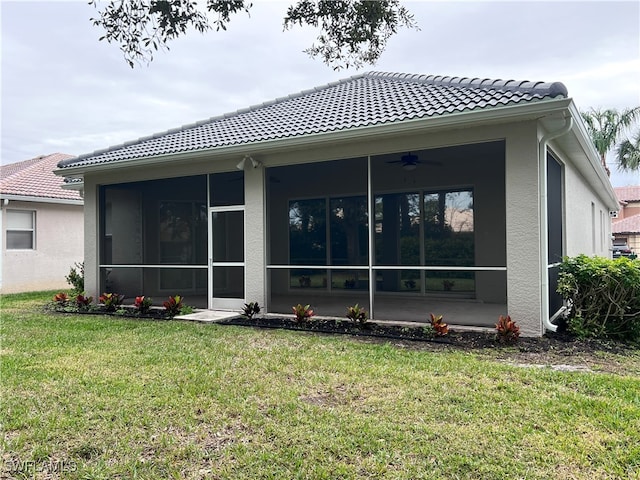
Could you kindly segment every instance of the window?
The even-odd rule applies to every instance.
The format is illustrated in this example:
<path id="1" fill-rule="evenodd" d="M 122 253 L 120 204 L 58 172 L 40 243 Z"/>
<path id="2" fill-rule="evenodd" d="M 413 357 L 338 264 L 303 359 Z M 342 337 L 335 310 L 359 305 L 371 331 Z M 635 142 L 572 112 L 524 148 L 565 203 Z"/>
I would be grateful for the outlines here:
<path id="1" fill-rule="evenodd" d="M 375 261 L 378 266 L 436 266 L 475 267 L 475 240 L 473 190 L 459 191 L 413 192 L 394 193 L 377 195 L 375 199 L 376 224 L 375 229 Z M 440 291 L 473 292 L 475 288 L 474 273 L 470 271 L 424 271 L 398 268 L 379 270 L 378 291 L 403 292 Z"/>
<path id="2" fill-rule="evenodd" d="M 290 201 L 289 209 L 290 263 L 294 265 L 322 265 L 326 263 L 326 203 L 325 199 Z"/>
<path id="3" fill-rule="evenodd" d="M 7 218 L 6 248 L 13 250 L 31 250 L 35 248 L 35 211 L 19 210 L 7 210 L 6 214 Z"/>

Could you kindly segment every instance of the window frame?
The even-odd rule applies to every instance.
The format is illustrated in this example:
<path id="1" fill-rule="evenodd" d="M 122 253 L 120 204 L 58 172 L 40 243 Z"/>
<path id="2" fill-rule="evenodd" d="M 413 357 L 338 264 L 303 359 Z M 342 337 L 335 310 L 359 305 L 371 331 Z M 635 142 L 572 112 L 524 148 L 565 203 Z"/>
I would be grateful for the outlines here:
<path id="1" fill-rule="evenodd" d="M 26 209 L 7 209 L 5 213 L 6 215 L 6 225 L 5 246 L 6 250 L 19 251 L 32 251 L 36 250 L 36 210 Z M 16 232 L 31 232 L 31 247 L 27 248 L 19 248 L 11 247 L 9 239 L 10 234 Z M 16 212 L 25 213 L 31 213 L 31 228 L 10 228 L 10 218 L 11 214 Z"/>

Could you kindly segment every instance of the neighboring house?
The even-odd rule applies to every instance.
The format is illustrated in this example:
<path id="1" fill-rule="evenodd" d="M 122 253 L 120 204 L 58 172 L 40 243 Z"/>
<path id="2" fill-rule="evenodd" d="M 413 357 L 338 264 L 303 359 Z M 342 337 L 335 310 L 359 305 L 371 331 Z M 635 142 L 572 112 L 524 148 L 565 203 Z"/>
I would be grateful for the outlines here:
<path id="1" fill-rule="evenodd" d="M 636 255 L 640 255 L 640 185 L 634 186 L 618 187 L 614 189 L 620 204 L 620 208 L 617 217 L 613 219 L 612 231 L 613 233 L 613 242 L 618 245 L 627 244 Z"/>
<path id="2" fill-rule="evenodd" d="M 1 294 L 31 291 L 70 288 L 65 279 L 74 263 L 82 261 L 84 244 L 83 231 L 84 222 L 83 201 L 78 191 L 62 190 L 63 180 L 52 173 L 59 162 L 74 157 L 65 154 L 56 153 L 0 167 L 0 217 L 2 253 L 0 272 L 0 290 Z"/>
<path id="3" fill-rule="evenodd" d="M 161 299 L 174 294 L 185 295 L 187 304 L 212 309 L 238 309 L 246 302 L 257 301 L 266 312 L 290 314 L 292 305 L 310 303 L 318 315 L 343 316 L 348 304 L 366 306 L 374 319 L 425 321 L 430 313 L 443 314 L 447 323 L 493 327 L 501 314 L 510 314 L 525 335 L 540 335 L 563 305 L 555 290 L 558 263 L 563 255 L 609 253 L 611 231 L 608 211 L 618 209 L 616 198 L 574 103 L 563 84 L 380 73 L 362 74 L 276 100 L 61 162 L 56 174 L 83 179 L 85 195 L 85 283 L 91 296 L 105 290 L 133 296 L 143 294 Z"/>

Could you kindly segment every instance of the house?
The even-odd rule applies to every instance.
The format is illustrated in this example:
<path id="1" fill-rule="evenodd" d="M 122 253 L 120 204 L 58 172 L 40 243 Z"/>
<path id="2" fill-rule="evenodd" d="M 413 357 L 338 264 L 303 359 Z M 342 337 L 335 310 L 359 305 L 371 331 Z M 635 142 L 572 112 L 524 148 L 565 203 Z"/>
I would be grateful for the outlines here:
<path id="1" fill-rule="evenodd" d="M 523 335 L 540 336 L 563 306 L 555 290 L 559 261 L 563 255 L 609 253 L 611 230 L 608 211 L 617 209 L 617 200 L 572 99 L 563 84 L 371 72 L 61 162 L 56 174 L 83 179 L 85 204 L 85 283 L 92 296 L 102 291 L 164 298 L 174 294 L 184 295 L 190 305 L 211 309 L 238 309 L 246 302 L 258 302 L 267 312 L 290 314 L 292 304 L 311 304 L 318 315 L 343 316 L 348 305 L 367 306 L 373 319 L 424 321 L 430 313 L 442 314 L 449 324 L 494 327 L 499 315 L 509 314 L 520 326 Z"/>
<path id="2" fill-rule="evenodd" d="M 65 279 L 74 263 L 83 261 L 84 235 L 83 200 L 77 191 L 62 189 L 63 179 L 53 174 L 58 162 L 74 158 L 70 155 L 56 153 L 6 165 L 0 167 L 0 217 L 2 253 L 0 272 L 0 293 L 9 293 L 70 288 Z"/>
<path id="3" fill-rule="evenodd" d="M 613 219 L 612 231 L 614 237 L 613 242 L 618 245 L 627 244 L 635 254 L 640 254 L 640 185 L 636 186 L 632 186 L 618 187 L 614 189 L 620 205 L 617 217 Z"/>

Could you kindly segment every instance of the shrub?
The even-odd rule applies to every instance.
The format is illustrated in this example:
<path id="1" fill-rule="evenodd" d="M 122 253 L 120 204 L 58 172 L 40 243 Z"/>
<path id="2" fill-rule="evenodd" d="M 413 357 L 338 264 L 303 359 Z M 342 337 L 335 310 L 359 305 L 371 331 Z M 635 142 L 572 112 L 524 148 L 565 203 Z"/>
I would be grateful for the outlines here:
<path id="1" fill-rule="evenodd" d="M 152 305 L 152 301 L 151 297 L 143 296 L 135 296 L 134 306 L 139 313 L 142 314 L 148 313 Z"/>
<path id="2" fill-rule="evenodd" d="M 79 311 L 85 311 L 89 309 L 93 301 L 93 297 L 90 296 L 88 297 L 85 296 L 84 293 L 80 293 L 82 294 L 78 294 L 75 298 L 75 303 Z"/>
<path id="3" fill-rule="evenodd" d="M 303 306 L 300 304 L 296 304 L 298 305 L 292 307 L 293 312 L 295 316 L 295 320 L 299 323 L 304 322 L 315 315 L 314 311 L 311 309 L 309 304 Z"/>
<path id="4" fill-rule="evenodd" d="M 356 304 L 347 308 L 346 318 L 357 324 L 364 324 L 368 321 L 368 316 L 367 311 L 363 308 L 358 305 L 360 304 Z"/>
<path id="5" fill-rule="evenodd" d="M 68 283 L 72 286 L 75 293 L 80 294 L 84 293 L 84 263 L 75 263 L 73 267 L 71 267 L 69 274 L 65 278 Z"/>
<path id="6" fill-rule="evenodd" d="M 500 315 L 499 320 L 495 327 L 497 331 L 497 338 L 500 343 L 507 343 L 509 344 L 517 342 L 520 334 L 520 328 L 516 324 L 516 322 L 511 319 L 509 315 L 505 316 Z"/>
<path id="7" fill-rule="evenodd" d="M 60 292 L 55 294 L 53 298 L 53 302 L 59 306 L 65 306 L 68 304 L 69 300 L 69 296 L 64 292 Z"/>
<path id="8" fill-rule="evenodd" d="M 169 317 L 173 317 L 180 314 L 181 310 L 183 306 L 183 298 L 179 294 L 174 296 L 170 296 L 167 301 L 163 302 L 163 304 L 165 311 Z"/>
<path id="9" fill-rule="evenodd" d="M 124 299 L 124 295 L 122 295 L 115 293 L 103 293 L 99 298 L 100 303 L 102 303 L 107 311 L 112 312 L 116 311 L 117 307 L 119 307 Z"/>
<path id="10" fill-rule="evenodd" d="M 259 314 L 261 310 L 259 305 L 258 302 L 251 302 L 249 303 L 245 303 L 242 309 L 242 312 L 243 316 L 250 320 L 252 320 L 255 315 Z"/>
<path id="11" fill-rule="evenodd" d="M 179 314 L 182 315 L 187 315 L 193 313 L 194 309 L 192 306 L 187 305 L 183 304 L 180 309 Z"/>
<path id="12" fill-rule="evenodd" d="M 640 340 L 640 260 L 633 260 L 623 257 L 613 260 L 602 257 L 589 257 L 585 255 L 569 258 L 565 258 L 561 264 L 557 290 L 569 306 L 567 325 L 569 331 L 579 336 L 636 340 Z"/>
<path id="13" fill-rule="evenodd" d="M 430 325 L 433 331 L 436 336 L 446 336 L 449 332 L 448 324 L 443 321 L 443 315 L 435 316 L 432 312 L 430 315 Z"/>

